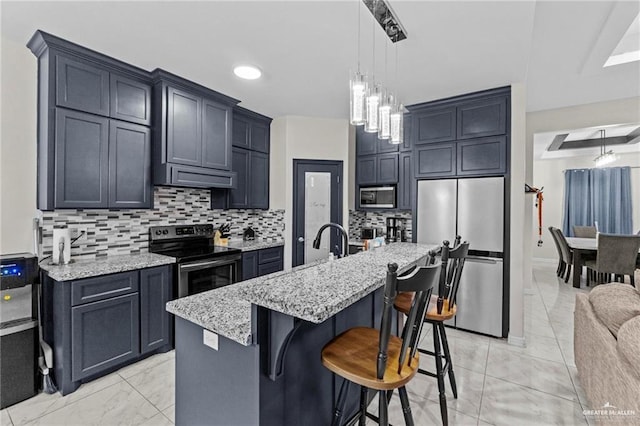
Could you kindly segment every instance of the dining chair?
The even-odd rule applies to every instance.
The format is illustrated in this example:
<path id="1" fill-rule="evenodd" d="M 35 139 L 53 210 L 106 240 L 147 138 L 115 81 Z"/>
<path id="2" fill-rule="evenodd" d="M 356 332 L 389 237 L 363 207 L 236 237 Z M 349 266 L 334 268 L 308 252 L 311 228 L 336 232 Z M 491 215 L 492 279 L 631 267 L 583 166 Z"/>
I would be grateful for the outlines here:
<path id="1" fill-rule="evenodd" d="M 563 277 L 566 284 L 570 278 L 573 262 L 573 253 L 567 242 L 565 237 L 562 231 L 558 228 L 554 228 L 554 231 L 559 243 L 562 255 L 562 259 L 565 265 L 565 271 L 564 269 L 559 277 Z"/>
<path id="2" fill-rule="evenodd" d="M 556 274 L 559 278 L 561 275 L 561 271 L 563 271 L 565 267 L 565 263 L 564 263 L 562 254 L 559 242 L 558 243 L 558 238 L 555 232 L 555 228 L 551 226 L 547 228 L 549 231 L 557 251 L 558 255 L 558 265 L 556 270 Z"/>
<path id="3" fill-rule="evenodd" d="M 610 281 L 610 274 L 622 276 L 629 275 L 631 284 L 635 287 L 634 273 L 637 265 L 637 261 L 640 248 L 640 235 L 629 235 L 607 234 L 600 233 L 598 236 L 597 253 L 595 260 L 588 260 L 584 263 L 587 267 L 595 271 L 598 275 L 598 281 Z"/>
<path id="4" fill-rule="evenodd" d="M 573 226 L 573 233 L 575 237 L 582 238 L 596 238 L 597 230 L 595 226 Z"/>

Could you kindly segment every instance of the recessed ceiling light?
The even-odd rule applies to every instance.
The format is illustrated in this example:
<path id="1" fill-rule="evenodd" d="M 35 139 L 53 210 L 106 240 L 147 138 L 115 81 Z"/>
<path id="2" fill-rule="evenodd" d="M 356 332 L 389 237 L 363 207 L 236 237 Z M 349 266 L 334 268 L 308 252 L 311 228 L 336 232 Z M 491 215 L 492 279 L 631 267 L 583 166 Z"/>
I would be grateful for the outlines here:
<path id="1" fill-rule="evenodd" d="M 248 65 L 242 65 L 234 67 L 234 74 L 239 77 L 244 79 L 253 80 L 260 78 L 262 73 L 257 67 Z"/>

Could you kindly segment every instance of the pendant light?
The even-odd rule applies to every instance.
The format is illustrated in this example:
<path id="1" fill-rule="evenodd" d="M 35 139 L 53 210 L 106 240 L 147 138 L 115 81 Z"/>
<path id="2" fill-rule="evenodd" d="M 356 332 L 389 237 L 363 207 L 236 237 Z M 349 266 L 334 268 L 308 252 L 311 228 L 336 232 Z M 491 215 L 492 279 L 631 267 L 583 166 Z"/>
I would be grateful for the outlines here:
<path id="1" fill-rule="evenodd" d="M 368 133 L 374 133 L 378 132 L 379 124 L 379 110 L 381 94 L 381 87 L 375 81 L 375 19 L 372 25 L 372 73 L 371 85 L 369 85 L 366 100 L 366 119 L 364 131 Z M 375 11 L 377 4 L 377 0 L 374 0 L 373 12 L 375 17 Z"/>
<path id="2" fill-rule="evenodd" d="M 365 125 L 365 100 L 367 93 L 367 81 L 366 76 L 360 72 L 360 35 L 361 31 L 360 18 L 360 7 L 358 1 L 358 24 L 357 47 L 357 70 L 352 73 L 350 80 L 350 123 L 353 125 Z"/>
<path id="3" fill-rule="evenodd" d="M 393 106 L 390 115 L 390 133 L 389 142 L 392 144 L 400 144 L 404 142 L 404 136 L 403 132 L 404 122 L 404 105 L 394 100 Z M 398 50 L 396 44 L 395 49 L 395 73 L 396 85 L 398 80 Z"/>
<path id="4" fill-rule="evenodd" d="M 600 154 L 594 160 L 596 167 L 602 167 L 616 161 L 617 157 L 612 150 L 606 151 L 606 141 L 605 143 L 606 137 L 605 130 L 600 130 L 600 134 L 602 143 L 601 145 Z"/>

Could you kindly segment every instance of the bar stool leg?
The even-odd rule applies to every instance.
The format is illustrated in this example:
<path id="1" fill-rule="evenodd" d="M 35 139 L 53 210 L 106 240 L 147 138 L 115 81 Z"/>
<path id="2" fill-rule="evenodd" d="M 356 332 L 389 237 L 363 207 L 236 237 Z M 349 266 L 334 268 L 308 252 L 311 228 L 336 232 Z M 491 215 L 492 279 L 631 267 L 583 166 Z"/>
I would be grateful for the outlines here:
<path id="1" fill-rule="evenodd" d="M 444 324 L 441 322 L 437 324 L 440 329 L 440 334 L 445 357 L 446 365 L 446 374 L 448 375 L 452 390 L 453 395 L 457 400 L 457 389 L 455 377 L 453 369 L 452 361 L 448 344 L 445 328 Z"/>
<path id="2" fill-rule="evenodd" d="M 348 392 L 351 383 L 348 379 L 344 379 L 340 389 L 337 403 L 334 410 L 334 414 L 332 422 L 332 426 L 340 426 L 342 422 L 343 414 L 347 396 Z"/>
<path id="3" fill-rule="evenodd" d="M 440 339 L 438 331 L 438 327 L 435 325 L 431 328 L 433 328 L 433 334 L 434 348 L 436 367 L 436 374 L 438 383 L 440 407 L 443 426 L 448 426 L 448 416 L 446 400 L 445 390 L 443 369 L 441 355 L 440 343 Z"/>
<path id="4" fill-rule="evenodd" d="M 404 417 L 406 426 L 414 426 L 412 414 L 410 407 L 406 389 L 403 385 L 403 387 L 399 388 L 399 394 Z"/>
<path id="5" fill-rule="evenodd" d="M 360 407 L 360 413 L 359 426 L 366 426 L 367 412 L 368 394 L 368 390 L 365 386 L 361 386 Z"/>
<path id="6" fill-rule="evenodd" d="M 388 417 L 388 408 L 387 393 L 384 391 L 379 391 L 379 426 L 389 426 Z"/>

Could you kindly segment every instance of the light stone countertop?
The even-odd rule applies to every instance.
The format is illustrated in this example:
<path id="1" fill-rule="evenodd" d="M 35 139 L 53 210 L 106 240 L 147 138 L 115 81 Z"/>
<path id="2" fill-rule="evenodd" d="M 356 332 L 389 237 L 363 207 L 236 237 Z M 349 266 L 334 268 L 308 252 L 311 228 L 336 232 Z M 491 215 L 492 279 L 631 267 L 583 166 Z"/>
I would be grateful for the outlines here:
<path id="1" fill-rule="evenodd" d="M 226 247 L 239 249 L 244 252 L 245 252 L 263 249 L 281 246 L 284 246 L 284 239 L 280 238 L 273 239 L 257 239 L 248 241 L 244 241 L 240 239 L 236 240 L 230 240 Z"/>
<path id="2" fill-rule="evenodd" d="M 395 243 L 386 246 L 333 261 L 322 260 L 295 268 L 288 272 L 278 272 L 214 290 L 175 300 L 167 303 L 167 311 L 246 346 L 252 344 L 251 327 L 251 303 L 315 323 L 322 322 L 384 285 L 388 263 L 398 263 L 400 273 L 421 262 L 436 245 L 421 245 L 410 243 Z"/>
<path id="3" fill-rule="evenodd" d="M 46 271 L 51 278 L 57 281 L 67 281 L 134 270 L 148 268 L 176 263 L 176 259 L 172 257 L 151 253 L 140 253 L 142 254 L 118 255 L 106 256 L 106 257 L 88 260 L 78 260 L 66 265 L 50 265 L 47 259 L 40 264 L 40 268 Z"/>

